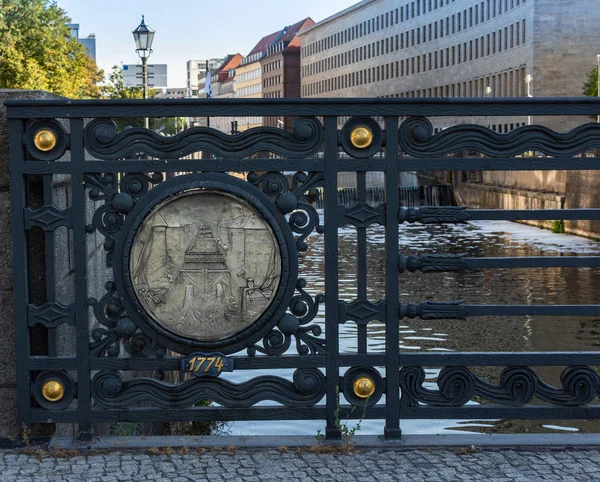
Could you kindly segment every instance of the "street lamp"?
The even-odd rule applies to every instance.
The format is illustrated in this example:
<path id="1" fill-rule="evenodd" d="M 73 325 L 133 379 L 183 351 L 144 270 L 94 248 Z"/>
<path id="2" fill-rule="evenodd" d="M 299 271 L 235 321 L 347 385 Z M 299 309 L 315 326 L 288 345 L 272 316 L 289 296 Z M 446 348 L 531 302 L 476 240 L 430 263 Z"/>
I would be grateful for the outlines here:
<path id="1" fill-rule="evenodd" d="M 132 32 L 136 45 L 136 51 L 142 61 L 143 96 L 143 99 L 147 99 L 147 60 L 152 52 L 152 45 L 155 32 L 145 24 L 144 17 L 142 14 L 142 20 L 139 26 Z M 148 118 L 145 118 L 144 124 L 147 129 L 148 127 Z"/>
<path id="2" fill-rule="evenodd" d="M 485 94 L 486 98 L 488 98 L 490 97 L 492 93 L 492 89 L 491 86 L 487 86 L 485 89 Z M 490 126 L 489 123 L 489 113 L 486 117 L 486 122 L 488 130 Z"/>
<path id="3" fill-rule="evenodd" d="M 529 98 L 533 97 L 531 93 L 531 88 L 532 76 L 529 74 L 527 74 L 525 80 L 525 81 L 527 85 L 527 97 Z M 530 114 L 528 117 L 528 125 L 532 125 L 532 117 Z"/>
<path id="4" fill-rule="evenodd" d="M 599 97 L 600 97 L 600 54 L 596 55 L 596 57 L 598 61 L 598 70 L 597 74 L 598 80 L 598 92 L 596 92 L 596 96 Z M 599 123 L 600 121 L 600 114 L 598 114 L 598 118 L 597 119 Z"/>

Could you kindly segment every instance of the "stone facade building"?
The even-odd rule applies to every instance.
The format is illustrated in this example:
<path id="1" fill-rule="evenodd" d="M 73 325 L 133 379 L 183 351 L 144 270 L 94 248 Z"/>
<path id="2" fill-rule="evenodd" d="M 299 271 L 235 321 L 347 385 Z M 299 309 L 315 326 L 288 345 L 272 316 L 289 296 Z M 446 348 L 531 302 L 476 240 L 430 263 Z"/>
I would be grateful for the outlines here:
<path id="1" fill-rule="evenodd" d="M 343 97 L 446 98 L 465 97 L 564 97 L 581 96 L 583 85 L 600 52 L 600 11 L 597 0 L 364 0 L 300 32 L 301 41 L 302 97 Z M 495 208 L 579 208 L 600 206 L 600 174 L 596 171 L 550 171 L 486 171 L 473 183 L 465 173 L 450 175 L 460 202 L 474 207 Z M 567 131 L 592 119 L 586 117 L 451 117 L 430 118 L 436 130 L 460 123 L 480 123 L 502 133 L 530 123 L 545 125 L 558 131 Z M 599 231 L 589 221 L 566 221 L 566 231 L 586 235 Z M 445 180 L 447 173 L 439 173 Z"/>
<path id="2" fill-rule="evenodd" d="M 594 67 L 600 43 L 600 11 L 595 0 L 417 0 L 409 2 L 394 0 L 365 0 L 306 29 L 301 32 L 302 97 L 521 97 L 530 96 L 580 96 L 587 73 Z M 518 118 L 479 119 L 499 132 L 506 132 L 531 120 L 526 117 Z M 568 128 L 580 123 L 580 118 L 561 127 Z M 447 120 L 447 124 L 456 123 L 457 119 Z M 444 127 L 444 122 L 440 120 L 439 127 Z"/>

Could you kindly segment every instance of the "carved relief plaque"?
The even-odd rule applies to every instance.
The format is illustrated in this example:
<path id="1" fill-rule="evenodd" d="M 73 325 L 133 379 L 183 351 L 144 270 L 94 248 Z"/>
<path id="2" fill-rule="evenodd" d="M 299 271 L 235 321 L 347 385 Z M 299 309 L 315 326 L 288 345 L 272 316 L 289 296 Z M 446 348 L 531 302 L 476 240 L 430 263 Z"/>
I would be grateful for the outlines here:
<path id="1" fill-rule="evenodd" d="M 148 315 L 164 328 L 180 336 L 202 341 L 219 340 L 239 333 L 254 323 L 264 312 L 273 300 L 280 282 L 281 270 L 281 258 L 278 244 L 271 228 L 254 207 L 237 197 L 220 191 L 195 189 L 166 200 L 156 206 L 144 219 L 134 237 L 130 259 L 130 270 L 134 292 Z"/>

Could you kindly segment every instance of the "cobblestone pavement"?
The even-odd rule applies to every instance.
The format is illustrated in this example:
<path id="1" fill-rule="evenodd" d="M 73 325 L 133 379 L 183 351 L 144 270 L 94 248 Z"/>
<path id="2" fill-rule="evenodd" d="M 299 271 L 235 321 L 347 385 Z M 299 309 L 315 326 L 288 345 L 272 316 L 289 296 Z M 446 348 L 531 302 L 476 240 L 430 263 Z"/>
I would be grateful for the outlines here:
<path id="1" fill-rule="evenodd" d="M 550 451 L 485 451 L 479 452 L 439 450 L 427 451 L 418 450 L 408 451 L 374 450 L 348 454 L 319 454 L 291 451 L 287 452 L 283 451 L 265 450 L 210 451 L 201 453 L 190 450 L 186 455 L 177 450 L 169 453 L 114 452 L 109 454 L 81 455 L 66 457 L 49 457 L 42 454 L 28 454 L 12 451 L 0 451 L 0 480 L 41 482 L 50 481 L 161 481 L 165 482 L 204 481 L 250 482 L 255 481 L 323 481 L 327 480 L 352 481 L 452 481 L 471 480 L 532 482 L 537 481 L 581 481 L 600 480 L 600 452 L 596 450 Z"/>

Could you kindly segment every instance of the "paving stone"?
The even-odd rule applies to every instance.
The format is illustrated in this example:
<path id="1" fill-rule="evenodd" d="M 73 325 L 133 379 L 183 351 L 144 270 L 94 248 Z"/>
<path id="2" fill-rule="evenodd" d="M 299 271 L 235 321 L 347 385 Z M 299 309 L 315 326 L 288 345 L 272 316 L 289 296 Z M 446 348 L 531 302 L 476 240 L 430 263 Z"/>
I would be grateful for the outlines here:
<path id="1" fill-rule="evenodd" d="M 217 452 L 199 456 L 192 451 L 188 454 L 147 454 L 114 452 L 103 456 L 94 455 L 69 458 L 45 458 L 41 460 L 25 454 L 0 450 L 0 482 L 76 482 L 80 481 L 111 482 L 140 482 L 145 480 L 160 482 L 210 481 L 215 482 L 324 481 L 328 480 L 374 482 L 427 480 L 433 482 L 483 480 L 490 482 L 519 482 L 568 481 L 578 482 L 599 480 L 600 452 L 596 450 L 526 452 L 522 451 L 482 452 L 459 456 L 448 450 L 418 451 L 389 451 L 381 450 L 344 454 L 313 454 L 294 451 L 282 454 L 272 450 L 239 450 L 234 454 Z"/>

